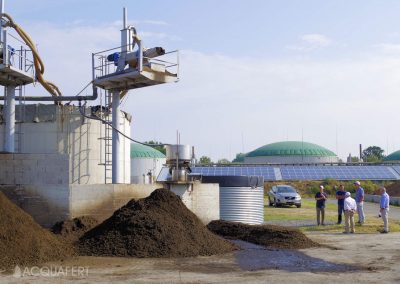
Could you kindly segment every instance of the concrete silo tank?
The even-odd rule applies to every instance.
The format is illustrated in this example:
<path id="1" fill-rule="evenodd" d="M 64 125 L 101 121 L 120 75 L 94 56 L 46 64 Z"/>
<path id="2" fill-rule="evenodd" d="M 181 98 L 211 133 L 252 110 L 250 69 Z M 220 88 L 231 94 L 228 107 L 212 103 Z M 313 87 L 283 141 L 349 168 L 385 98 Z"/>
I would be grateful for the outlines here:
<path id="1" fill-rule="evenodd" d="M 218 183 L 220 191 L 220 219 L 223 220 L 236 222 L 240 222 L 248 224 L 262 224 L 264 221 L 264 181 L 263 177 L 255 176 L 202 176 L 202 183 Z"/>

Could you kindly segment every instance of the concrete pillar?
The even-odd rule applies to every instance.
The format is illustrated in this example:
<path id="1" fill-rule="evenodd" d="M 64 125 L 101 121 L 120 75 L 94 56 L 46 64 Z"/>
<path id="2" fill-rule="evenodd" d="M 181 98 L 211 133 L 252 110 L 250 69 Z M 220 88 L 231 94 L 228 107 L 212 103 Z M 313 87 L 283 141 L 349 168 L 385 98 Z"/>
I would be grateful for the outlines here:
<path id="1" fill-rule="evenodd" d="M 5 138 L 4 151 L 14 153 L 15 151 L 15 86 L 7 86 L 6 89 L 6 98 L 5 121 Z"/>
<path id="2" fill-rule="evenodd" d="M 112 94 L 112 124 L 113 128 L 112 135 L 112 183 L 115 184 L 122 183 L 121 175 L 120 170 L 121 159 L 120 154 L 120 144 L 121 136 L 116 129 L 121 130 L 120 123 L 120 92 L 115 90 Z"/>

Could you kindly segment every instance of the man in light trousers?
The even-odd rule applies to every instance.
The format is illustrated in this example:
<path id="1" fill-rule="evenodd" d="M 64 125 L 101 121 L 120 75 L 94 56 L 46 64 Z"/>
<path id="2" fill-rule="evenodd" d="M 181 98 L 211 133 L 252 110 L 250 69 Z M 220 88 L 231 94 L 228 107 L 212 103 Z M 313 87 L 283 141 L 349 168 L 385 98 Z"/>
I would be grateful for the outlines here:
<path id="1" fill-rule="evenodd" d="M 389 231 L 389 227 L 388 216 L 390 199 L 389 195 L 386 192 L 386 191 L 385 187 L 381 187 L 380 190 L 381 195 L 380 204 L 380 214 L 382 218 L 384 223 L 384 227 L 383 231 L 380 232 L 382 233 L 388 233 Z"/>
<path id="2" fill-rule="evenodd" d="M 347 234 L 350 233 L 355 233 L 355 229 L 354 216 L 355 213 L 357 208 L 356 202 L 351 196 L 350 192 L 346 192 L 345 195 L 344 203 L 345 221 L 345 230 L 343 233 Z"/>
<path id="3" fill-rule="evenodd" d="M 356 188 L 356 192 L 355 199 L 357 205 L 358 219 L 359 217 L 358 223 L 362 225 L 365 221 L 365 217 L 363 205 L 364 205 L 364 190 L 361 186 L 360 182 L 358 181 L 357 180 L 354 184 Z"/>

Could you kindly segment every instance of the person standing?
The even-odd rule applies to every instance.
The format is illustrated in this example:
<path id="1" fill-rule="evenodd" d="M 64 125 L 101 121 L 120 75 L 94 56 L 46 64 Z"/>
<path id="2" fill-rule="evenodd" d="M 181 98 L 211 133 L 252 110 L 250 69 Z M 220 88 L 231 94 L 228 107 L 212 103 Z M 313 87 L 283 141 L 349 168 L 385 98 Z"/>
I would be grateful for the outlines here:
<path id="1" fill-rule="evenodd" d="M 354 215 L 357 209 L 357 205 L 355 200 L 352 198 L 350 192 L 346 192 L 345 195 L 344 203 L 345 221 L 345 231 L 342 233 L 355 233 L 355 228 Z"/>
<path id="2" fill-rule="evenodd" d="M 357 209 L 359 221 L 358 222 L 359 224 L 363 224 L 365 221 L 365 217 L 363 205 L 364 205 L 364 190 L 361 186 L 360 182 L 358 181 L 357 180 L 354 184 L 356 188 L 356 193 L 355 200 L 357 205 Z"/>
<path id="3" fill-rule="evenodd" d="M 345 193 L 346 193 L 344 189 L 344 185 L 342 183 L 339 187 L 339 190 L 336 191 L 336 197 L 338 205 L 338 220 L 337 224 L 341 224 L 342 222 L 342 215 L 344 212 L 344 205 Z"/>
<path id="4" fill-rule="evenodd" d="M 325 192 L 324 191 L 324 186 L 320 184 L 320 188 L 319 192 L 317 192 L 315 196 L 316 204 L 317 221 L 317 225 L 324 225 L 325 209 L 325 201 L 327 200 L 327 196 Z"/>
<path id="5" fill-rule="evenodd" d="M 380 232 L 382 233 L 388 233 L 389 231 L 389 227 L 388 216 L 389 208 L 390 198 L 386 191 L 386 189 L 385 187 L 381 187 L 380 190 L 381 195 L 380 204 L 380 214 L 382 218 L 384 223 L 384 227 L 383 231 Z"/>

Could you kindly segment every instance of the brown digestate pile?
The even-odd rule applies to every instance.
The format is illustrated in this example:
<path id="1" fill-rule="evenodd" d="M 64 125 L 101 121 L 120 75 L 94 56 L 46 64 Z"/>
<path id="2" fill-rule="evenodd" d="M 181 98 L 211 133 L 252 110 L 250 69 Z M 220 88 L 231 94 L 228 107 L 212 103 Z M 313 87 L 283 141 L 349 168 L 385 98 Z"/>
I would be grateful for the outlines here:
<path id="1" fill-rule="evenodd" d="M 232 251 L 236 248 L 233 244 L 210 232 L 192 212 L 187 209 L 178 196 L 166 189 L 157 189 L 148 197 L 137 201 L 132 200 L 118 210 L 108 219 L 85 234 L 79 241 L 79 249 L 81 254 L 85 255 L 108 256 L 160 257 L 185 257 L 201 255 L 213 255 Z"/>
<path id="2" fill-rule="evenodd" d="M 321 246 L 308 238 L 303 233 L 296 229 L 272 225 L 249 225 L 237 222 L 219 221 L 212 221 L 207 226 L 209 230 L 219 235 L 229 239 L 237 239 L 271 248 L 284 249 L 302 249 Z"/>
<path id="3" fill-rule="evenodd" d="M 88 216 L 81 216 L 71 220 L 67 220 L 58 222 L 53 226 L 51 230 L 54 234 L 59 235 L 66 241 L 73 242 L 77 241 L 81 237 L 88 231 L 96 226 L 99 222 L 95 218 Z"/>
<path id="4" fill-rule="evenodd" d="M 389 195 L 390 196 L 396 197 L 400 197 L 400 182 L 395 182 L 387 187 L 386 188 L 387 192 Z M 376 194 L 380 194 L 378 189 L 378 193 L 377 191 Z"/>
<path id="5" fill-rule="evenodd" d="M 43 262 L 62 259 L 67 256 L 72 254 L 72 248 L 62 243 L 50 232 L 44 229 L 34 221 L 32 217 L 10 201 L 4 194 L 0 192 L 0 269 L 9 269 L 19 265 L 35 265 Z"/>

